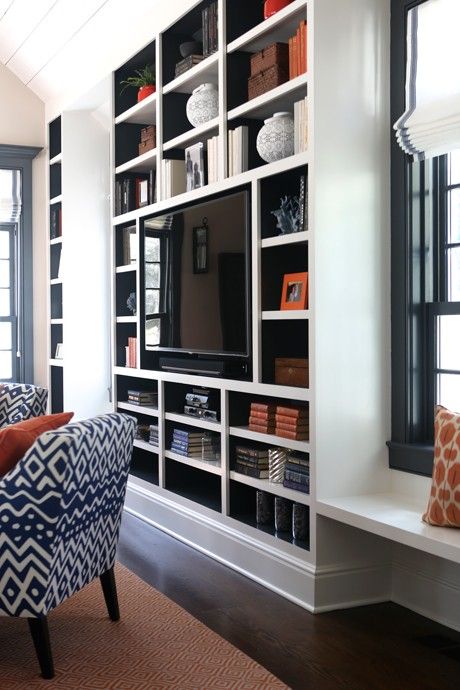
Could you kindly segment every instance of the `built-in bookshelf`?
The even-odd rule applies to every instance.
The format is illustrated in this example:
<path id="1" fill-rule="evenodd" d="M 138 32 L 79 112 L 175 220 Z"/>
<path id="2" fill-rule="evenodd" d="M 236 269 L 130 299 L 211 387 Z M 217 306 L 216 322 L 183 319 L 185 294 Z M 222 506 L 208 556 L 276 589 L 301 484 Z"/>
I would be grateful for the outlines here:
<path id="1" fill-rule="evenodd" d="M 50 409 L 54 413 L 63 411 L 64 400 L 63 351 L 63 285 L 62 262 L 63 240 L 62 213 L 62 150 L 61 117 L 57 117 L 48 126 L 49 165 L 48 242 L 48 264 L 49 268 L 48 281 L 49 316 L 48 333 L 48 357 L 49 379 Z"/>

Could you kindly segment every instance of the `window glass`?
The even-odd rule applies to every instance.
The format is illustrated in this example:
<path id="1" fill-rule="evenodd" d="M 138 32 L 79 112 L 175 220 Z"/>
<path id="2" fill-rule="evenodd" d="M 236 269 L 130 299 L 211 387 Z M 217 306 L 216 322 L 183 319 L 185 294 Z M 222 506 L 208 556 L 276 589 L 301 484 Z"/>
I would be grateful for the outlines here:
<path id="1" fill-rule="evenodd" d="M 150 319 L 146 321 L 146 344 L 150 346 L 158 346 L 160 343 L 160 339 L 161 319 Z"/>
<path id="2" fill-rule="evenodd" d="M 448 288 L 448 301 L 460 302 L 460 246 L 448 250 L 447 253 Z"/>
<path id="3" fill-rule="evenodd" d="M 460 412 L 460 373 L 458 374 L 439 374 L 437 378 L 437 402 L 453 411 Z"/>
<path id="4" fill-rule="evenodd" d="M 9 257 L 9 232 L 4 231 L 0 231 L 0 258 L 3 259 L 8 259 Z"/>
<path id="5" fill-rule="evenodd" d="M 448 244 L 456 243 L 460 243 L 460 188 L 454 188 L 448 195 Z"/>
<path id="6" fill-rule="evenodd" d="M 11 323 L 7 322 L 0 322 L 0 350 L 11 350 L 12 346 L 12 334 L 11 330 L 12 328 Z"/>
<path id="7" fill-rule="evenodd" d="M 12 379 L 12 361 L 11 352 L 5 351 L 0 351 L 0 380 L 8 379 Z"/>
<path id="8" fill-rule="evenodd" d="M 10 264 L 8 260 L 0 260 L 0 288 L 10 288 Z"/>
<path id="9" fill-rule="evenodd" d="M 10 316 L 10 289 L 4 289 L 0 288 L 0 316 Z"/>

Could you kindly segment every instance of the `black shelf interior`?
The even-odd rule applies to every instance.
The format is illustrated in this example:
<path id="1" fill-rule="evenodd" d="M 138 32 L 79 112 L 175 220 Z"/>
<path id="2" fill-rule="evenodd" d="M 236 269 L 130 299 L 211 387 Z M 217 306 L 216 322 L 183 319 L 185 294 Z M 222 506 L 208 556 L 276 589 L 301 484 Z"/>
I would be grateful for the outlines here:
<path id="1" fill-rule="evenodd" d="M 186 465 L 168 458 L 166 458 L 165 463 L 166 475 L 165 484 L 165 488 L 170 491 L 199 504 L 218 512 L 221 512 L 221 481 L 219 476 Z"/>
<path id="2" fill-rule="evenodd" d="M 297 358 L 308 359 L 308 321 L 304 320 L 295 320 L 291 321 L 264 321 L 262 324 L 262 383 L 275 384 L 275 358 Z"/>
<path id="3" fill-rule="evenodd" d="M 116 312 L 117 316 L 133 316 L 133 312 L 128 309 L 127 301 L 132 292 L 136 294 L 136 271 L 131 271 L 129 272 L 116 274 Z"/>
<path id="4" fill-rule="evenodd" d="M 300 196 L 300 180 L 303 175 L 305 178 L 305 191 L 307 183 L 306 167 L 298 167 L 296 168 L 276 175 L 270 176 L 261 180 L 261 221 L 262 239 L 278 236 L 281 232 L 277 227 L 277 220 L 272 213 L 280 208 L 281 204 L 281 199 L 287 196 Z M 307 223 L 301 230 L 307 229 Z M 305 198 L 305 209 L 307 207 Z"/>
<path id="5" fill-rule="evenodd" d="M 62 172 L 60 163 L 57 163 L 50 166 L 50 191 L 49 189 L 50 199 L 51 199 L 60 195 L 62 191 Z"/>
<path id="6" fill-rule="evenodd" d="M 194 129 L 189 121 L 186 114 L 186 105 L 189 98 L 189 94 L 177 93 L 174 92 L 163 95 L 163 142 L 165 143 L 172 139 Z M 166 157 L 173 158 L 169 150 Z"/>
<path id="7" fill-rule="evenodd" d="M 124 247 L 125 243 L 129 243 L 129 240 L 127 236 L 131 231 L 135 237 L 136 230 L 136 226 L 132 224 L 128 224 L 124 225 L 120 225 L 115 228 L 115 246 L 116 266 L 122 266 L 126 265 L 126 260 Z M 134 268 L 137 262 L 131 262 Z"/>
<path id="8" fill-rule="evenodd" d="M 146 46 L 115 72 L 114 94 L 115 100 L 115 118 L 133 106 L 137 103 L 137 89 L 132 87 L 127 88 L 122 92 L 121 82 L 128 77 L 135 76 L 135 71 L 143 68 L 147 65 L 151 66 L 155 65 L 156 56 L 155 41 Z"/>
<path id="9" fill-rule="evenodd" d="M 309 541 L 294 540 L 291 532 L 276 532 L 274 522 L 262 526 L 256 522 L 256 494 L 257 490 L 253 487 L 236 481 L 230 480 L 230 516 L 236 520 L 283 541 L 294 545 L 305 550 L 310 550 Z M 291 504 L 295 503 L 290 501 Z"/>
<path id="10" fill-rule="evenodd" d="M 115 165 L 119 166 L 138 157 L 139 155 L 139 144 L 141 141 L 141 131 L 146 125 L 141 124 L 121 123 L 116 125 L 115 140 Z"/>
<path id="11" fill-rule="evenodd" d="M 49 124 L 49 158 L 52 159 L 61 153 L 61 118 L 60 116 Z"/>
<path id="12" fill-rule="evenodd" d="M 51 366 L 51 412 L 55 414 L 63 411 L 63 368 L 58 366 Z"/>
<path id="13" fill-rule="evenodd" d="M 117 323 L 116 328 L 116 366 L 122 367 L 126 366 L 126 348 L 128 345 L 128 337 L 137 337 L 137 330 L 136 323 Z"/>
<path id="14" fill-rule="evenodd" d="M 203 390 L 199 386 L 193 385 L 188 385 L 172 383 L 167 382 L 165 389 L 165 397 L 166 411 L 180 414 L 184 414 L 184 407 L 186 404 L 186 394 L 192 393 L 195 389 L 198 393 Z M 220 420 L 220 391 L 213 389 L 203 389 L 209 391 L 209 405 L 208 409 L 218 412 L 217 413 L 218 420 Z"/>
<path id="15" fill-rule="evenodd" d="M 51 279 L 56 279 L 59 277 L 58 274 L 61 258 L 61 254 L 62 244 L 55 244 L 50 246 L 50 273 Z"/>
<path id="16" fill-rule="evenodd" d="M 293 244 L 281 245 L 264 249 L 262 253 L 262 311 L 280 310 L 284 275 L 303 272 L 308 272 L 308 247 L 306 242 L 298 244 Z"/>
<path id="17" fill-rule="evenodd" d="M 159 485 L 158 455 L 149 451 L 134 447 L 133 451 L 130 469 L 130 474 L 154 485 Z"/>
<path id="18" fill-rule="evenodd" d="M 157 393 L 157 382 L 146 379 L 142 379 L 132 376 L 116 376 L 116 397 L 119 402 L 128 402 L 128 390 L 135 390 L 143 392 L 152 392 Z M 142 409 L 140 405 L 139 409 L 140 413 Z"/>
<path id="19" fill-rule="evenodd" d="M 63 328 L 62 324 L 51 324 L 50 328 L 51 332 L 51 339 L 50 348 L 51 346 L 50 357 L 55 359 L 56 352 L 56 348 L 58 343 L 63 343 Z"/>
<path id="20" fill-rule="evenodd" d="M 249 2 L 246 0 L 232 0 L 226 3 L 227 15 L 226 13 L 227 36 L 227 42 L 229 43 L 264 21 L 264 5 L 263 1 Z"/>
<path id="21" fill-rule="evenodd" d="M 50 319 L 63 319 L 62 294 L 62 284 L 56 284 L 50 286 Z"/>
<path id="22" fill-rule="evenodd" d="M 62 235 L 62 207 L 61 202 L 51 204 L 50 209 L 50 240 L 56 239 Z"/>

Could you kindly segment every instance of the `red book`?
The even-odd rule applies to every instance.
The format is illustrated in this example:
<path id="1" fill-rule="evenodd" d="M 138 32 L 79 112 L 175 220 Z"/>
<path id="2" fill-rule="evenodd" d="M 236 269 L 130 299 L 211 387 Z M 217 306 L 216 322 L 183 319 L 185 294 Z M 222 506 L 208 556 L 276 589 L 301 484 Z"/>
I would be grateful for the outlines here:
<path id="1" fill-rule="evenodd" d="M 293 49 L 292 54 L 293 52 L 293 58 L 292 62 L 293 66 L 293 77 L 294 79 L 297 75 L 298 77 L 297 68 L 297 35 L 292 37 L 292 41 Z"/>
<path id="2" fill-rule="evenodd" d="M 293 440 L 308 440 L 308 433 L 304 432 L 296 432 L 288 431 L 281 429 L 276 428 L 276 435 L 285 438 Z"/>
<path id="3" fill-rule="evenodd" d="M 290 425 L 294 427 L 299 424 L 306 425 L 308 424 L 308 415 L 306 414 L 298 417 L 286 416 L 288 415 L 275 414 L 275 420 L 276 424 L 286 424 Z"/>
<path id="4" fill-rule="evenodd" d="M 289 47 L 289 79 L 291 80 L 293 77 L 293 40 L 291 36 L 288 43 Z"/>
<path id="5" fill-rule="evenodd" d="M 249 430 L 254 431 L 260 433 L 267 433 L 274 434 L 276 428 L 272 427 L 267 427 L 249 423 Z"/>
<path id="6" fill-rule="evenodd" d="M 275 413 L 276 407 L 276 405 L 264 403 L 251 403 L 251 413 L 254 411 L 264 412 L 269 413 Z"/>
<path id="7" fill-rule="evenodd" d="M 296 33 L 297 37 L 297 76 L 298 76 L 302 73 L 301 52 L 301 25 L 300 23 Z"/>
<path id="8" fill-rule="evenodd" d="M 267 420 L 274 421 L 275 417 L 274 411 L 272 412 L 264 412 L 257 410 L 253 410 L 251 407 L 250 415 L 261 420 Z"/>
<path id="9" fill-rule="evenodd" d="M 308 424 L 301 424 L 303 423 L 295 424 L 289 424 L 276 421 L 276 430 L 281 430 L 294 432 L 301 433 L 307 433 L 309 429 Z"/>
<path id="10" fill-rule="evenodd" d="M 305 20 L 303 23 L 303 30 L 304 42 L 303 40 L 304 48 L 304 54 L 303 58 L 304 60 L 303 64 L 304 68 L 304 72 L 308 72 L 308 46 L 307 27 L 307 23 Z"/>
<path id="11" fill-rule="evenodd" d="M 252 414 L 249 418 L 249 424 L 251 424 L 259 426 L 265 428 L 270 428 L 274 429 L 275 427 L 275 423 L 274 419 L 266 420 L 265 420 L 252 416 Z"/>
<path id="12" fill-rule="evenodd" d="M 308 416 L 307 408 L 303 407 L 289 407 L 277 406 L 276 411 L 277 415 L 287 416 L 296 419 L 304 418 Z"/>

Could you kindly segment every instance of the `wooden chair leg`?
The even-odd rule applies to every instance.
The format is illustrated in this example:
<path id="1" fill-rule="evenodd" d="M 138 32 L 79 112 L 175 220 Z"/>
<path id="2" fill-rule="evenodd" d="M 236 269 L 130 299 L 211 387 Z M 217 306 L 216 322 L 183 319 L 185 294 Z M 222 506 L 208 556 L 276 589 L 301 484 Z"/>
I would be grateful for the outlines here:
<path id="1" fill-rule="evenodd" d="M 100 579 L 107 608 L 109 616 L 112 621 L 118 621 L 120 618 L 120 614 L 116 586 L 114 571 L 113 567 L 112 567 L 100 576 Z"/>
<path id="2" fill-rule="evenodd" d="M 45 617 L 35 618 L 28 618 L 28 622 L 38 660 L 43 678 L 50 679 L 54 677 L 54 669 L 50 639 L 48 623 L 46 616 Z"/>

